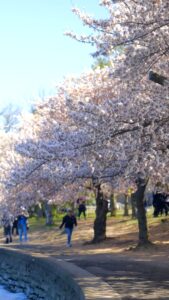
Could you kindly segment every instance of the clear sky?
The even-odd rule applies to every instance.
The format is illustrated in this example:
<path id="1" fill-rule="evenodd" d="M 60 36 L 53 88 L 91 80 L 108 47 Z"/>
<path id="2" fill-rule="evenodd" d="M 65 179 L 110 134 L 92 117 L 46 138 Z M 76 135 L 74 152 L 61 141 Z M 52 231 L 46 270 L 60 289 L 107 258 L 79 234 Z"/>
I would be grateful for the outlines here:
<path id="1" fill-rule="evenodd" d="M 56 82 L 61 81 L 64 76 L 71 74 L 78 74 L 90 68 L 93 62 L 93 58 L 89 54 L 95 49 L 88 46 L 77 42 L 63 35 L 65 31 L 70 30 L 81 33 L 85 33 L 87 29 L 84 28 L 81 22 L 71 11 L 72 6 L 76 6 L 86 11 L 95 16 L 104 17 L 106 11 L 99 6 L 99 0 L 4 0 L 0 0 L 0 36 L 1 40 L 0 53 L 0 110 L 9 103 L 24 107 L 28 107 L 29 101 L 38 96 L 42 97 L 50 95 L 53 91 Z"/>

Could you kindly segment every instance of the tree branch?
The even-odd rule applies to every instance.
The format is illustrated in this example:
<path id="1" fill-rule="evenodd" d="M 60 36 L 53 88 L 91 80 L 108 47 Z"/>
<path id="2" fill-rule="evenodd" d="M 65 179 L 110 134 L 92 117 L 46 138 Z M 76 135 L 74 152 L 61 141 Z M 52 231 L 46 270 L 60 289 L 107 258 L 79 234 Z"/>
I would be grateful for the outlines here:
<path id="1" fill-rule="evenodd" d="M 163 86 L 169 86 L 169 78 L 166 77 L 152 71 L 149 71 L 149 75 L 148 76 L 149 80 L 150 80 Z"/>

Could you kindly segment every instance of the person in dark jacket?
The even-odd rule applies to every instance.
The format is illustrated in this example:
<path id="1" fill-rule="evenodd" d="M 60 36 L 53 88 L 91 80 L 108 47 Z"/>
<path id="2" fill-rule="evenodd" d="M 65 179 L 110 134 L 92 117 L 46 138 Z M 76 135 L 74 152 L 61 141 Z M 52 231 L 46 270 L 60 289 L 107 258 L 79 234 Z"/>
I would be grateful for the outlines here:
<path id="1" fill-rule="evenodd" d="M 63 218 L 62 223 L 59 228 L 61 229 L 64 225 L 65 229 L 65 231 L 67 235 L 67 247 L 71 247 L 72 246 L 71 243 L 71 239 L 74 226 L 77 226 L 77 222 L 76 218 L 73 213 L 73 211 L 69 209 L 67 213 Z"/>
<path id="2" fill-rule="evenodd" d="M 12 230 L 12 235 L 15 235 L 13 234 L 18 235 L 18 218 L 15 218 L 13 223 Z"/>
<path id="3" fill-rule="evenodd" d="M 157 192 L 153 194 L 153 203 L 154 211 L 153 215 L 154 217 L 158 217 L 160 213 L 162 215 L 164 211 L 166 216 L 168 215 L 169 208 L 168 207 L 167 199 L 168 195 L 164 193 L 160 192 L 157 191 Z"/>
<path id="4" fill-rule="evenodd" d="M 81 203 L 79 203 L 78 212 L 78 216 L 80 220 L 80 217 L 82 213 L 84 217 L 85 220 L 86 218 L 86 206 L 84 201 Z"/>

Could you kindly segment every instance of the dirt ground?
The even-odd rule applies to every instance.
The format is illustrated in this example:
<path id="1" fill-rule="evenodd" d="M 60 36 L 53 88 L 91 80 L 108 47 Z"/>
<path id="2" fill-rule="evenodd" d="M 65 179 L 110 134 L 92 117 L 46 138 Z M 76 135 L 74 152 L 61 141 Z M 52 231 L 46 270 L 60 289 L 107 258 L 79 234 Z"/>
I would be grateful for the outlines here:
<path id="1" fill-rule="evenodd" d="M 4 244 L 4 238 L 1 228 L 0 235 L 0 239 L 1 247 L 16 249 L 35 256 L 50 257 L 61 259 L 74 264 L 78 266 L 101 279 L 105 282 L 115 291 L 120 295 L 122 300 L 169 300 L 169 250 L 169 217 L 159 218 L 152 218 L 148 219 L 149 237 L 154 246 L 147 249 L 135 250 L 138 240 L 138 235 L 137 220 L 133 221 L 130 217 L 109 218 L 107 222 L 107 240 L 99 244 L 93 244 L 85 243 L 92 240 L 93 234 L 93 219 L 82 220 L 78 221 L 78 225 L 73 232 L 72 245 L 71 249 L 66 247 L 66 236 L 56 225 L 51 228 L 41 224 L 31 225 L 28 235 L 30 240 L 26 243 L 20 244 L 18 240 L 18 236 L 14 236 L 13 242 L 8 245 Z"/>
<path id="2" fill-rule="evenodd" d="M 24 246 L 30 251 L 57 256 L 62 255 L 82 255 L 105 254 L 121 254 L 130 257 L 141 257 L 146 258 L 150 252 L 152 261 L 153 260 L 169 258 L 169 218 L 165 217 L 161 218 L 150 218 L 148 221 L 149 233 L 149 237 L 155 246 L 149 249 L 143 249 L 136 252 L 134 249 L 138 241 L 138 234 L 137 221 L 130 220 L 130 217 L 122 217 L 117 218 L 109 217 L 107 223 L 107 240 L 99 244 L 89 244 L 85 243 L 92 240 L 93 234 L 93 219 L 89 218 L 86 220 L 83 219 L 78 221 L 78 225 L 73 232 L 72 241 L 72 248 L 66 248 L 66 235 L 56 227 L 49 228 L 43 225 L 30 226 L 28 243 L 24 245 L 19 244 L 17 235 L 14 238 L 12 244 L 6 245 L 8 247 L 14 247 L 19 248 Z M 0 236 L 0 241 L 2 245 L 4 242 L 4 238 L 1 229 Z"/>

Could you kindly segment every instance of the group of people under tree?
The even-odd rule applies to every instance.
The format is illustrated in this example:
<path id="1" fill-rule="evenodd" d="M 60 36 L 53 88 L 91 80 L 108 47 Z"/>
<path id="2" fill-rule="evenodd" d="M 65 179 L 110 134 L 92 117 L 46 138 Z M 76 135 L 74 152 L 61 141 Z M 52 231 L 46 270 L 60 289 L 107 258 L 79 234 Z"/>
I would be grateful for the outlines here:
<path id="1" fill-rule="evenodd" d="M 153 206 L 153 216 L 155 217 L 162 216 L 164 213 L 166 217 L 167 216 L 169 211 L 169 195 L 166 189 L 162 186 L 158 184 L 157 187 L 156 185 L 153 192 L 145 193 L 144 202 L 144 206 L 146 211 L 148 207 Z M 136 193 L 132 193 L 131 196 L 131 201 L 132 217 L 134 218 L 138 217 L 137 216 L 136 199 L 135 194 Z"/>
<path id="2" fill-rule="evenodd" d="M 4 212 L 2 219 L 2 224 L 4 229 L 5 243 L 11 243 L 14 235 L 19 235 L 19 242 L 27 241 L 28 221 L 28 214 L 25 208 L 21 208 L 20 213 L 15 217 L 7 211 Z M 169 195 L 161 190 L 156 188 L 152 194 L 153 198 L 152 202 L 154 209 L 153 216 L 156 217 L 165 213 L 166 217 L 168 215 L 169 207 L 169 203 L 167 200 Z M 67 247 L 72 247 L 71 240 L 74 226 L 77 226 L 77 219 L 72 209 L 68 209 L 66 215 L 63 217 L 61 225 L 59 227 L 61 230 L 64 226 L 64 231 L 67 235 Z M 81 214 L 86 220 L 86 204 L 84 199 L 79 197 L 76 201 L 77 207 L 77 216 L 80 221 Z"/>
<path id="3" fill-rule="evenodd" d="M 24 237 L 24 241 L 26 242 L 28 238 L 27 236 L 28 226 L 28 216 L 29 216 L 27 212 L 23 207 L 20 211 L 19 216 L 15 217 L 10 213 L 7 211 L 5 211 L 2 218 L 1 223 L 3 226 L 4 230 L 5 242 L 6 244 L 11 243 L 13 239 L 13 235 L 19 235 L 19 241 L 22 242 Z M 77 226 L 77 221 L 76 217 L 71 209 L 68 209 L 66 214 L 63 218 L 62 223 L 59 228 L 61 229 L 64 225 L 64 230 L 67 235 L 67 247 L 71 247 L 71 242 L 72 234 L 74 226 Z M 85 220 L 86 218 L 86 206 L 85 202 L 82 198 L 78 198 L 77 200 L 78 208 L 78 218 L 80 219 L 81 214 L 83 214 Z"/>
<path id="4" fill-rule="evenodd" d="M 153 204 L 154 210 L 153 215 L 154 217 L 158 217 L 159 215 L 163 215 L 164 212 L 166 216 L 168 215 L 169 207 L 168 197 L 169 195 L 167 193 L 163 192 L 157 190 L 154 194 L 153 192 Z"/>
<path id="5" fill-rule="evenodd" d="M 5 243 L 7 244 L 12 242 L 14 234 L 19 235 L 19 240 L 21 244 L 23 240 L 26 242 L 28 240 L 27 233 L 29 227 L 28 224 L 28 216 L 29 216 L 27 212 L 23 207 L 20 211 L 20 212 L 15 218 L 12 214 L 7 211 L 4 212 L 1 222 L 4 230 Z"/>

